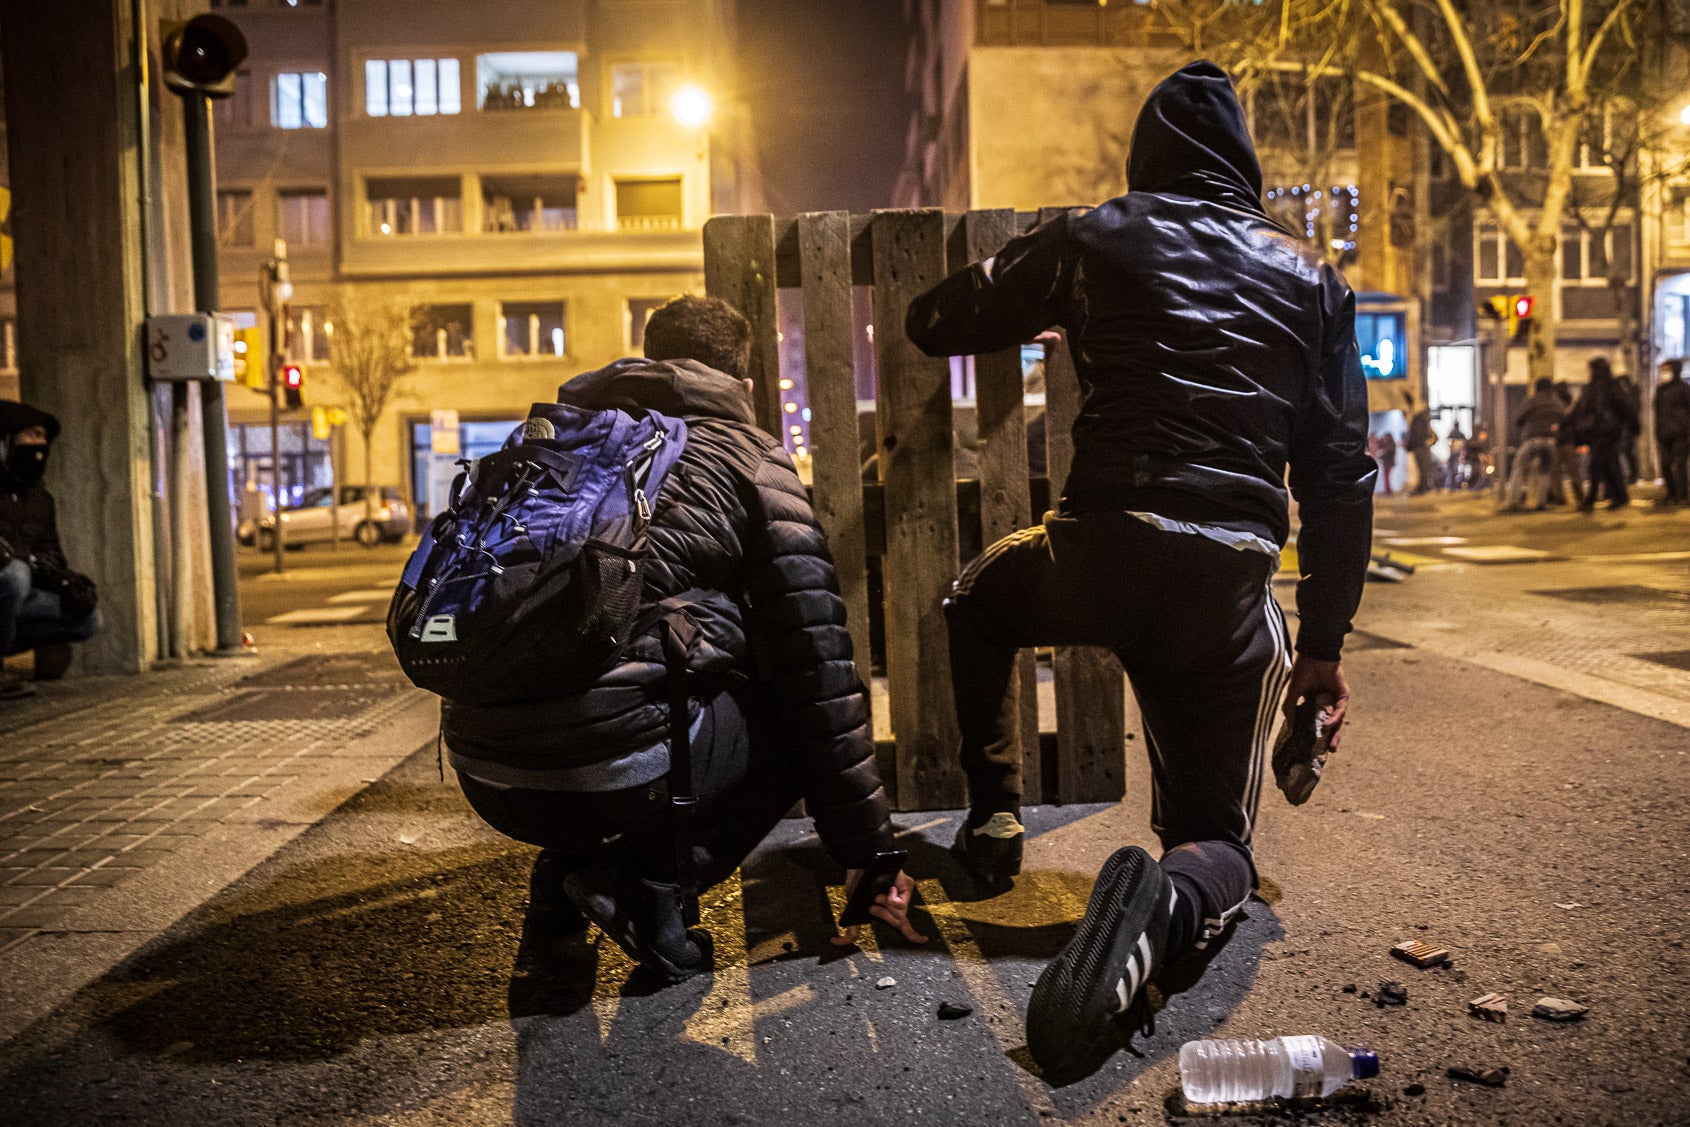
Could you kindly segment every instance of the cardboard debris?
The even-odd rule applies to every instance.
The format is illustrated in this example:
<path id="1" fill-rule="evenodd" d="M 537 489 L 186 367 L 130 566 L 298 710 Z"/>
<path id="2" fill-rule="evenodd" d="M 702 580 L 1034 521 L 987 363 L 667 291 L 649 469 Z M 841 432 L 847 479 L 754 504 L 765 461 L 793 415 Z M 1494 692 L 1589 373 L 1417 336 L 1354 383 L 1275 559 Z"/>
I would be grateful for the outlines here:
<path id="1" fill-rule="evenodd" d="M 1508 1008 L 1505 996 L 1491 992 L 1469 1001 L 1468 1005 L 1470 1013 L 1491 1022 L 1507 1022 Z"/>
<path id="2" fill-rule="evenodd" d="M 1509 1067 L 1491 1068 L 1468 1066 L 1452 1066 L 1446 1071 L 1449 1078 L 1469 1081 L 1493 1087 L 1501 1087 L 1505 1085 L 1510 1072 Z"/>
<path id="3" fill-rule="evenodd" d="M 1532 1015 L 1554 1021 L 1563 1022 L 1581 1020 L 1590 1008 L 1569 1000 L 1555 997 L 1542 997 L 1535 1003 Z"/>
<path id="4" fill-rule="evenodd" d="M 1420 968 L 1451 964 L 1453 956 L 1449 950 L 1424 941 L 1412 940 L 1397 943 L 1390 949 L 1393 955 Z"/>

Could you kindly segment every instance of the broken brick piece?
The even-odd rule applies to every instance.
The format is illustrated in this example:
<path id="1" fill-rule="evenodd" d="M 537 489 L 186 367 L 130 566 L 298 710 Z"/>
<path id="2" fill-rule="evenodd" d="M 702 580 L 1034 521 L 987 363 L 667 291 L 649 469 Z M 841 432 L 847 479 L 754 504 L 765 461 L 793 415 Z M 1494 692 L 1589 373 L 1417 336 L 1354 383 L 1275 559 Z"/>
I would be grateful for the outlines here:
<path id="1" fill-rule="evenodd" d="M 1493 1087 L 1501 1087 L 1505 1085 L 1510 1072 L 1507 1066 L 1496 1068 L 1486 1068 L 1463 1066 L 1452 1066 L 1447 1069 L 1447 1074 L 1450 1078 L 1469 1081 Z"/>
<path id="2" fill-rule="evenodd" d="M 1543 997 L 1538 1000 L 1533 1009 L 1533 1015 L 1553 1021 L 1564 1022 L 1580 1020 L 1589 1011 L 1588 1007 L 1566 999 L 1551 997 Z"/>
<path id="3" fill-rule="evenodd" d="M 1503 995 L 1491 992 L 1469 1001 L 1469 1012 L 1488 1021 L 1499 1022 L 1506 1022 L 1508 1014 L 1507 1000 Z"/>
<path id="4" fill-rule="evenodd" d="M 1396 943 L 1391 949 L 1393 955 L 1420 968 L 1442 965 L 1448 966 L 1452 961 L 1452 954 L 1449 950 L 1424 941 L 1413 940 Z"/>

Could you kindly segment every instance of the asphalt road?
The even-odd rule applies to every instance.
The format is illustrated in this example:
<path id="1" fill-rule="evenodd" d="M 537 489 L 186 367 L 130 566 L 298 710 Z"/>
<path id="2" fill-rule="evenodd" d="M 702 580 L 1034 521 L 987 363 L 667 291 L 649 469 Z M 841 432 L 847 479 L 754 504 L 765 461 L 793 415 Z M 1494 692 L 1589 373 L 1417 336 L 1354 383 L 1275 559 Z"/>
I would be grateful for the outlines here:
<path id="1" fill-rule="evenodd" d="M 917 950 L 886 936 L 846 956 L 826 944 L 839 878 L 801 822 L 789 822 L 706 907 L 719 961 L 713 978 L 654 992 L 608 942 L 543 955 L 522 943 L 521 916 L 530 851 L 486 830 L 435 772 L 432 747 L 413 757 L 8 1047 L 0 1071 L 0 1122 L 26 1124 L 547 1124 L 1188 1123 L 1175 1101 L 1177 1048 L 1185 1039 L 1315 1033 L 1378 1050 L 1384 1070 L 1333 1107 L 1297 1111 L 1302 1121 L 1391 1125 L 1690 1124 L 1690 964 L 1680 917 L 1690 889 L 1690 735 L 1684 727 L 1417 645 L 1396 645 L 1381 626 L 1345 658 L 1357 705 L 1342 752 L 1310 804 L 1294 809 L 1268 791 L 1257 846 L 1265 894 L 1205 980 L 1161 1013 L 1156 1033 L 1085 1081 L 1053 1091 L 1028 1068 L 1021 1017 L 1037 969 L 1068 938 L 1100 863 L 1119 844 L 1149 844 L 1146 765 L 1129 744 L 1128 798 L 1120 805 L 1032 810 L 1027 872 L 1013 893 L 978 901 L 943 850 L 956 826 L 951 814 L 899 815 L 927 905 L 918 922 L 933 942 Z M 1500 606 L 1563 606 L 1530 592 L 1543 576 L 1593 587 L 1641 583 L 1669 593 L 1682 561 L 1643 558 L 1690 550 L 1682 514 L 1596 515 L 1624 527 L 1576 526 L 1553 514 L 1490 518 L 1471 500 L 1382 504 L 1383 531 L 1548 552 L 1523 563 L 1481 565 L 1417 544 L 1432 566 L 1402 586 L 1370 585 L 1360 627 L 1415 620 L 1428 590 L 1458 601 L 1453 616 L 1478 623 Z M 1673 627 L 1642 602 L 1603 608 L 1617 635 L 1633 624 L 1690 647 L 1690 621 Z M 1400 939 L 1429 939 L 1454 951 L 1453 969 L 1417 970 L 1387 954 Z M 1584 1021 L 1563 1026 L 1529 1016 L 1543 994 L 1591 1006 Z M 1445 1076 L 1453 1065 L 1508 1066 L 1507 1086 L 1492 1089 Z M 1490 991 L 1507 995 L 1511 1015 L 1500 1025 L 1468 1015 L 1467 1001 Z M 1385 979 L 1408 987 L 1406 1006 L 1378 1008 L 1371 997 Z M 961 1021 L 938 1020 L 942 1000 L 974 1007 Z M 1230 1122 L 1286 1122 L 1285 1111 Z"/>

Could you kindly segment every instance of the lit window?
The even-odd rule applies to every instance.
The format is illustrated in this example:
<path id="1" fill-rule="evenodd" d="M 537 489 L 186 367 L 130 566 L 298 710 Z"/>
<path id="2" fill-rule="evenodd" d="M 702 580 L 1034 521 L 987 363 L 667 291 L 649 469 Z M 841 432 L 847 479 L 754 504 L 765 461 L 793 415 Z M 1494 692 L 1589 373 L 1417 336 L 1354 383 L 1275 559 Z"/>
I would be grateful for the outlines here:
<path id="1" fill-rule="evenodd" d="M 373 59 L 365 61 L 365 98 L 366 114 L 373 117 L 450 115 L 459 113 L 461 108 L 460 67 L 456 58 L 424 59 Z"/>
<path id="2" fill-rule="evenodd" d="M 578 57 L 575 52 L 534 51 L 530 52 L 498 52 L 478 55 L 476 61 L 478 103 L 482 111 L 579 108 Z"/>
<path id="3" fill-rule="evenodd" d="M 333 325 L 321 306 L 292 306 L 289 310 L 287 325 L 288 333 L 284 352 L 289 361 L 296 363 L 326 363 L 330 362 Z"/>
<path id="4" fill-rule="evenodd" d="M 413 323 L 412 356 L 418 359 L 444 359 L 473 358 L 474 352 L 471 305 L 467 303 L 420 306 L 415 312 Z"/>
<path id="5" fill-rule="evenodd" d="M 500 327 L 501 355 L 505 357 L 561 357 L 566 355 L 563 303 L 558 302 L 507 302 L 500 305 Z"/>
<path id="6" fill-rule="evenodd" d="M 371 179 L 367 185 L 367 230 L 371 236 L 392 236 L 460 232 L 462 228 L 461 180 L 455 177 Z"/>
<path id="7" fill-rule="evenodd" d="M 674 94 L 680 84 L 680 70 L 677 65 L 665 63 L 623 63 L 612 67 L 612 116 L 618 118 L 667 113 Z"/>
<path id="8" fill-rule="evenodd" d="M 327 128 L 326 75 L 320 72 L 284 72 L 275 75 L 272 84 L 272 124 L 283 129 L 315 128 Z"/>

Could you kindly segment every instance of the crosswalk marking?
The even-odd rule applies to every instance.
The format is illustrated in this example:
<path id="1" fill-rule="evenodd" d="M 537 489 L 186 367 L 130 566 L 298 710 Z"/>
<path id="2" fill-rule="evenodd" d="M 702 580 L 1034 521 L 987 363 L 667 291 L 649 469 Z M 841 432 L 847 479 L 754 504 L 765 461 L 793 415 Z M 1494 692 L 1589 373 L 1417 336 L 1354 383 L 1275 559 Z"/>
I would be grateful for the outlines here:
<path id="1" fill-rule="evenodd" d="M 385 603 L 391 600 L 394 591 L 390 588 L 370 589 L 342 592 L 329 597 L 328 602 L 332 604 L 359 603 Z"/>
<path id="2" fill-rule="evenodd" d="M 363 615 L 367 609 L 367 605 L 353 605 L 300 609 L 270 617 L 265 621 L 270 625 L 317 625 L 342 623 Z"/>
<path id="3" fill-rule="evenodd" d="M 1444 554 L 1460 559 L 1484 563 L 1507 562 L 1522 562 L 1549 558 L 1553 553 L 1538 549 L 1525 548 L 1511 545 L 1480 545 L 1478 546 L 1447 547 L 1443 549 Z"/>

